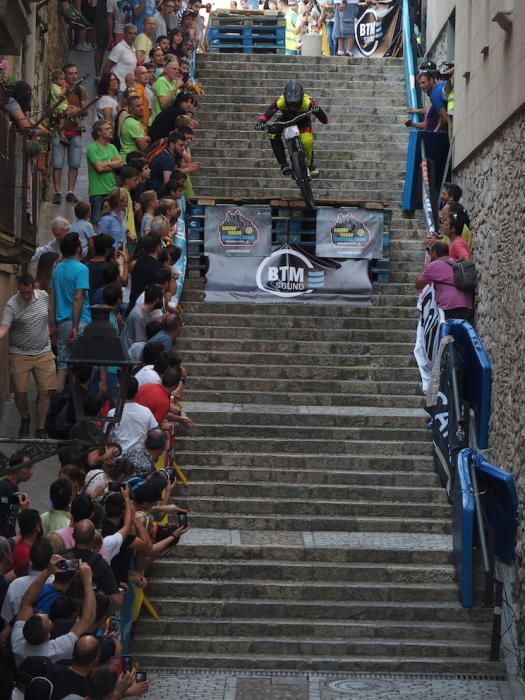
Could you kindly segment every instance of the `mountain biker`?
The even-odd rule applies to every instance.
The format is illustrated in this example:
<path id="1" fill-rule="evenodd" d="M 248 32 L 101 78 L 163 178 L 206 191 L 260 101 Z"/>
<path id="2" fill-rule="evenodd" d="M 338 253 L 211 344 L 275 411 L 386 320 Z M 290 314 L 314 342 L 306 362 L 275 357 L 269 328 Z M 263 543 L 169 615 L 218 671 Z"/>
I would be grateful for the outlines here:
<path id="1" fill-rule="evenodd" d="M 301 114 L 311 111 L 321 123 L 328 124 L 328 118 L 326 114 L 317 104 L 314 99 L 305 93 L 302 84 L 294 79 L 287 82 L 284 89 L 284 93 L 271 103 L 264 113 L 260 116 L 256 125 L 256 129 L 263 130 L 268 122 L 277 112 L 281 112 L 283 121 L 289 121 Z M 314 137 L 312 131 L 311 116 L 309 115 L 298 123 L 302 145 L 304 150 L 306 162 L 310 170 L 311 177 L 319 177 L 319 170 L 313 165 L 313 153 Z M 282 138 L 282 128 L 275 127 L 268 135 L 275 156 L 280 166 L 283 175 L 291 175 L 291 169 L 288 165 Z"/>

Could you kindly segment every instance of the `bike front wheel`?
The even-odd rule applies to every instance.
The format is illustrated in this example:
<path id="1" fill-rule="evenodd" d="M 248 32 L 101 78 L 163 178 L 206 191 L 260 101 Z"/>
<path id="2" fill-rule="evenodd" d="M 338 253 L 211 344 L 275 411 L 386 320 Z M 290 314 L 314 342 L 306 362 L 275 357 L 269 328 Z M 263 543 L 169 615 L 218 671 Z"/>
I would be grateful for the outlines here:
<path id="1" fill-rule="evenodd" d="M 316 209 L 307 166 L 302 149 L 291 152 L 291 163 L 294 176 L 299 187 L 304 200 L 307 206 L 312 209 Z"/>

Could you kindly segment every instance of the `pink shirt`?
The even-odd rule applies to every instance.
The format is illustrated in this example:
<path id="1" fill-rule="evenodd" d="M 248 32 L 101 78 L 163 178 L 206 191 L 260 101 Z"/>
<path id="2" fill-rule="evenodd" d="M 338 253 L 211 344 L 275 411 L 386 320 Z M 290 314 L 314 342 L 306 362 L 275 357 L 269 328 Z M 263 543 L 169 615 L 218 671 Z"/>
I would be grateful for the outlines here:
<path id="1" fill-rule="evenodd" d="M 467 244 L 464 238 L 458 236 L 453 242 L 449 244 L 449 256 L 457 260 L 466 259 L 470 259 L 470 252 Z"/>
<path id="2" fill-rule="evenodd" d="M 442 257 L 428 264 L 419 275 L 418 281 L 426 283 L 433 283 L 435 291 L 437 305 L 444 310 L 463 308 L 473 309 L 473 304 L 472 293 L 457 289 L 454 285 L 453 267 L 450 263 L 454 262 L 453 258 L 444 258 Z"/>
<path id="3" fill-rule="evenodd" d="M 56 532 L 63 540 L 65 544 L 65 548 L 68 549 L 75 547 L 75 541 L 73 535 L 73 527 L 70 526 L 56 531 Z"/>

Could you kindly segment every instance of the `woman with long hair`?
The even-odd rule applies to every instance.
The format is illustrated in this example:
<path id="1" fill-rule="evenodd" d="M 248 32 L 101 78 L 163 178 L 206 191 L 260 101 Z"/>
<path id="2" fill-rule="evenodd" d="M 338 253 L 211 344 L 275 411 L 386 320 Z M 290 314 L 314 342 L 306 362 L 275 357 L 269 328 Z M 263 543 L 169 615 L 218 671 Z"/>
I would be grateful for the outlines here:
<path id="1" fill-rule="evenodd" d="M 50 282 L 52 273 L 59 259 L 59 254 L 51 252 L 47 252 L 39 257 L 36 273 L 35 288 L 48 292 L 50 288 Z"/>
<path id="2" fill-rule="evenodd" d="M 99 96 L 96 106 L 97 119 L 102 120 L 109 121 L 114 125 L 118 109 L 118 102 L 116 98 L 120 85 L 119 80 L 114 73 L 104 73 L 99 80 L 97 92 Z"/>

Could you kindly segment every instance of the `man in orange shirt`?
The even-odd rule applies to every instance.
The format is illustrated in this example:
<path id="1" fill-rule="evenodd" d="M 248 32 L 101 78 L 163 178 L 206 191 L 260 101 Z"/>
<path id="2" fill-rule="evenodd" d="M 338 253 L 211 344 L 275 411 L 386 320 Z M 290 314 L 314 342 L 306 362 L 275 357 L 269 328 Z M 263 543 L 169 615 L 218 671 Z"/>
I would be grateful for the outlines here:
<path id="1" fill-rule="evenodd" d="M 149 121 L 151 106 L 151 97 L 148 92 L 149 82 L 149 71 L 144 65 L 138 65 L 135 70 L 135 83 L 133 87 L 133 90 L 141 99 L 143 107 L 143 116 L 141 120 L 141 123 L 147 131 Z"/>

